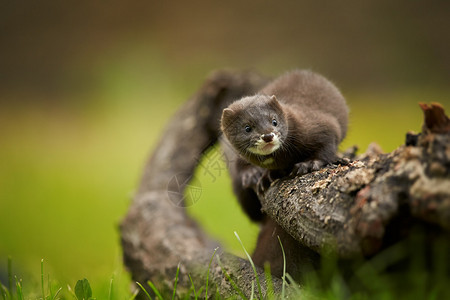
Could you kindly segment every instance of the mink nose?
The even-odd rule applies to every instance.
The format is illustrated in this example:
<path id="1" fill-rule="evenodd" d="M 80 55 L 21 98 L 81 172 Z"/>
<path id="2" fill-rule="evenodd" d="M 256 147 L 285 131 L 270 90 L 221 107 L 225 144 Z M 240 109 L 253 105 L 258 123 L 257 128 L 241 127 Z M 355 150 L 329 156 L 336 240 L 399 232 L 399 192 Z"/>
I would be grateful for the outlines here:
<path id="1" fill-rule="evenodd" d="M 274 136 L 274 134 L 272 133 L 268 134 L 264 134 L 262 135 L 262 139 L 267 143 L 271 142 L 273 140 Z"/>

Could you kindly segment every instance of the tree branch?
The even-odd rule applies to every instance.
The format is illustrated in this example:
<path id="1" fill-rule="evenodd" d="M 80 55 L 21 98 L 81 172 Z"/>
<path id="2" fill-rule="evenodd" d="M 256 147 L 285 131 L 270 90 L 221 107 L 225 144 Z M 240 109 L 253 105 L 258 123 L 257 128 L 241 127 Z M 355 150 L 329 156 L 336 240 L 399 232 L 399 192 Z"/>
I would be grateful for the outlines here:
<path id="1" fill-rule="evenodd" d="M 174 116 L 163 133 L 160 141 L 145 169 L 140 186 L 126 217 L 120 227 L 125 264 L 131 272 L 134 280 L 144 283 L 151 279 L 162 291 L 172 292 L 177 266 L 180 262 L 180 272 L 177 290 L 181 293 L 189 290 L 191 285 L 188 273 L 199 286 L 205 286 L 208 265 L 217 243 L 209 239 L 192 219 L 186 213 L 185 208 L 187 204 L 184 195 L 185 189 L 203 152 L 217 140 L 219 133 L 219 123 L 221 111 L 232 101 L 245 95 L 254 93 L 268 81 L 265 77 L 252 73 L 235 73 L 223 71 L 212 74 L 200 89 Z M 219 256 L 223 265 L 219 266 L 217 260 L 213 258 L 209 278 L 210 295 L 215 293 L 216 287 L 221 295 L 229 296 L 237 293 L 223 273 L 222 267 L 247 297 L 249 297 L 254 274 L 248 261 L 220 251 L 215 255 Z M 275 290 L 281 288 L 281 280 L 274 279 Z M 258 268 L 259 277 L 264 279 L 264 272 Z M 265 283 L 261 288 L 266 292 Z"/>

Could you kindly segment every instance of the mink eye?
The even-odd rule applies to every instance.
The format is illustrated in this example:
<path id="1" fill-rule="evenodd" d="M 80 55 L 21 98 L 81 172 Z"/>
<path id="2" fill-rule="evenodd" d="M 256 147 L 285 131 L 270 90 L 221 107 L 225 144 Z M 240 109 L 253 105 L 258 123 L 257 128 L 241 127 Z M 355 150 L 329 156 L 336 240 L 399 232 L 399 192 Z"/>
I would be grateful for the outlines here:
<path id="1" fill-rule="evenodd" d="M 275 126 L 279 125 L 278 124 L 276 120 L 274 118 L 272 121 L 272 125 Z"/>
<path id="2" fill-rule="evenodd" d="M 247 125 L 245 125 L 245 130 L 246 132 L 250 132 L 252 130 L 251 126 Z"/>

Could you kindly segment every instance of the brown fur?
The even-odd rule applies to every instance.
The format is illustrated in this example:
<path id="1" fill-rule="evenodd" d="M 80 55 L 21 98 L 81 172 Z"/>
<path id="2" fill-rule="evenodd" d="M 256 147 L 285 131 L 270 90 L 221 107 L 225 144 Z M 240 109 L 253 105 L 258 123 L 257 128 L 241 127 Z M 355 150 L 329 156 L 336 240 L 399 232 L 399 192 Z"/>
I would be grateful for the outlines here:
<path id="1" fill-rule="evenodd" d="M 296 241 L 275 222 L 263 214 L 255 190 L 262 183 L 265 176 L 272 176 L 267 170 L 284 174 L 291 172 L 301 174 L 318 169 L 327 163 L 333 162 L 336 158 L 337 146 L 346 135 L 348 118 L 348 108 L 344 98 L 336 87 L 322 76 L 312 72 L 295 70 L 284 74 L 270 83 L 255 95 L 236 101 L 222 112 L 221 127 L 225 137 L 225 154 L 228 159 L 234 190 L 244 210 L 252 220 L 262 222 L 262 227 L 253 257 L 255 263 L 261 266 L 266 262 L 270 262 L 273 273 L 281 276 L 282 254 L 277 237 L 281 239 L 286 252 L 288 273 L 297 278 L 312 266 L 318 266 L 318 255 Z M 249 150 L 261 141 L 262 136 L 270 134 L 278 138 L 281 146 L 270 154 L 256 154 Z M 250 131 L 246 132 L 246 127 L 250 127 Z M 275 119 L 276 125 L 272 124 Z"/>
<path id="2" fill-rule="evenodd" d="M 337 88 L 325 78 L 309 71 L 292 71 L 281 76 L 266 86 L 256 96 L 246 97 L 231 104 L 223 113 L 221 123 L 222 130 L 226 138 L 244 160 L 263 168 L 277 170 L 292 169 L 296 163 L 315 160 L 322 162 L 322 165 L 334 160 L 338 144 L 345 137 L 347 129 L 348 110 L 345 100 Z M 269 155 L 260 155 L 252 153 L 247 150 L 261 134 L 268 133 L 274 130 L 268 124 L 273 115 L 280 124 L 276 129 L 281 136 L 282 147 Z M 251 134 L 244 132 L 244 126 L 248 124 L 254 125 L 255 129 Z M 273 164 L 262 164 L 269 158 L 273 158 Z M 275 94 L 276 100 L 270 97 Z"/>

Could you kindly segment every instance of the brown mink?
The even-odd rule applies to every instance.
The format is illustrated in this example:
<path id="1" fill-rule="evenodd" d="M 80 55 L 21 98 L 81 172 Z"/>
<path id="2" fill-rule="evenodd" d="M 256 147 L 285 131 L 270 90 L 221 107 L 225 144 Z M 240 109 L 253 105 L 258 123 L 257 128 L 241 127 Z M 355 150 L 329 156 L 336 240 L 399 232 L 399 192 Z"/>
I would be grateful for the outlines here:
<path id="1" fill-rule="evenodd" d="M 309 71 L 292 71 L 281 76 L 270 83 L 254 96 L 245 97 L 233 103 L 223 111 L 221 122 L 221 128 L 226 138 L 242 158 L 254 165 L 270 170 L 291 169 L 296 167 L 297 171 L 303 172 L 317 169 L 335 159 L 338 144 L 345 136 L 347 129 L 348 109 L 344 98 L 336 87 L 322 76 Z"/>
<path id="2" fill-rule="evenodd" d="M 336 154 L 338 145 L 346 135 L 349 111 L 344 98 L 338 89 L 329 81 L 321 75 L 305 70 L 296 70 L 284 74 L 271 82 L 256 94 L 236 101 L 223 110 L 221 121 L 221 128 L 225 138 L 224 152 L 228 160 L 234 191 L 244 210 L 253 221 L 263 221 L 263 228 L 258 239 L 258 244 L 253 257 L 255 263 L 261 265 L 266 261 L 271 262 L 272 270 L 281 269 L 277 266 L 282 265 L 282 258 L 275 232 L 288 247 L 288 272 L 295 276 L 308 267 L 298 267 L 299 255 L 305 256 L 308 250 L 293 239 L 280 227 L 261 212 L 261 205 L 255 192 L 256 188 L 263 189 L 273 178 L 292 173 L 299 175 L 318 170 L 326 164 L 336 161 Z M 318 257 L 313 253 L 309 253 L 313 258 L 306 259 L 313 261 Z"/>

